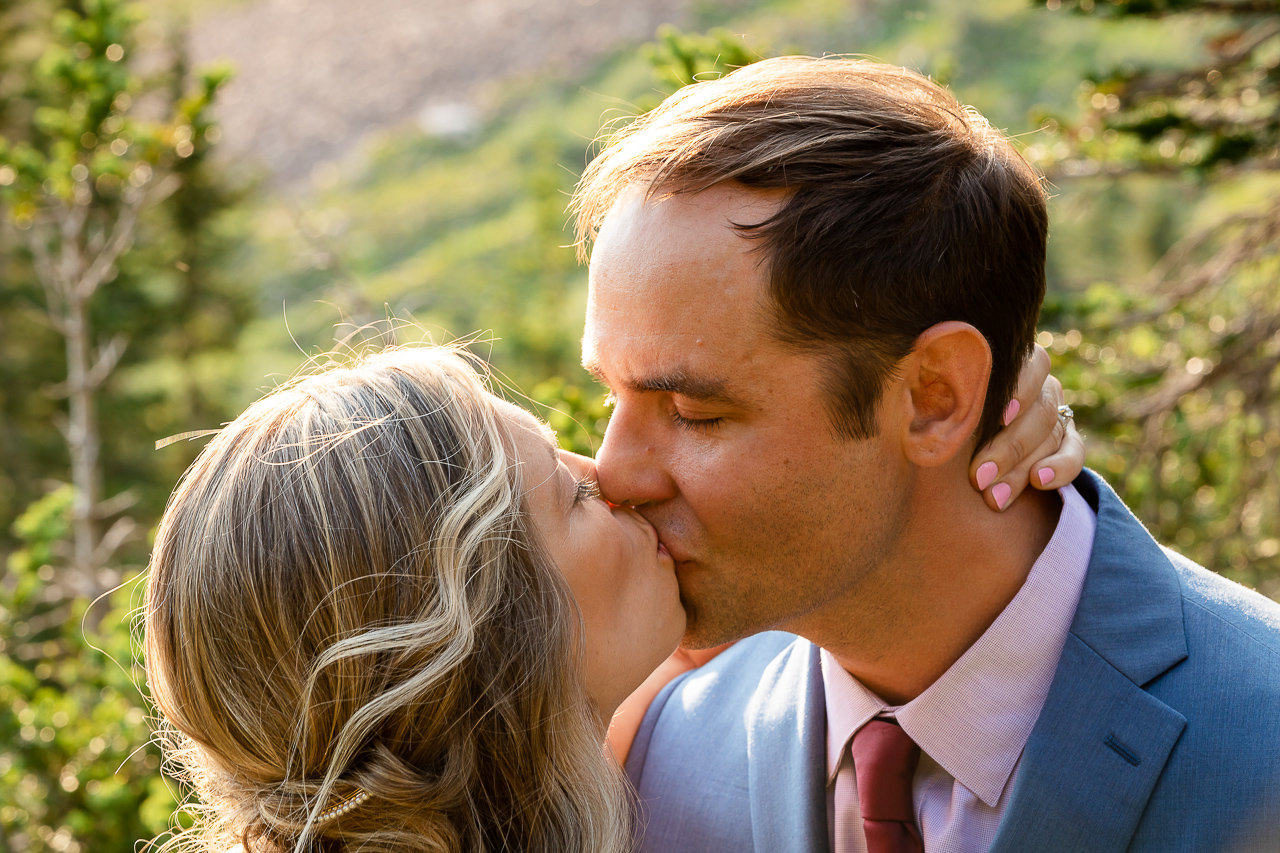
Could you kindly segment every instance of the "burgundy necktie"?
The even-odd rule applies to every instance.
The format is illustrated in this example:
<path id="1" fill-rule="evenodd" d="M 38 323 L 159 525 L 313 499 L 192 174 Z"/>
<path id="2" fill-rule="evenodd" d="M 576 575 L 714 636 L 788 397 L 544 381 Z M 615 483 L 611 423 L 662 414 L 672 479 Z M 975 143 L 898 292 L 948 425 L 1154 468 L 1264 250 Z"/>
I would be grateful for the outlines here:
<path id="1" fill-rule="evenodd" d="M 923 841 L 915 824 L 912 797 L 912 781 L 920 756 L 920 749 L 896 723 L 875 719 L 866 724 L 854 735 L 851 748 L 868 853 L 923 853 Z"/>

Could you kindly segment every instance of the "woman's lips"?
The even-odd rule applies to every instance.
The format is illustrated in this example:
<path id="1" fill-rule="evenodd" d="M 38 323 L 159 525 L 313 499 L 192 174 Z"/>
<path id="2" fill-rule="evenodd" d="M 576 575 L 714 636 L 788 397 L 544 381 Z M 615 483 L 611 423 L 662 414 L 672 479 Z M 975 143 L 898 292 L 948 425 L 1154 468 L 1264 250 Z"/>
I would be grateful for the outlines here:
<path id="1" fill-rule="evenodd" d="M 658 554 L 668 559 L 673 559 L 670 553 L 664 544 L 659 540 L 657 546 L 657 550 Z"/>

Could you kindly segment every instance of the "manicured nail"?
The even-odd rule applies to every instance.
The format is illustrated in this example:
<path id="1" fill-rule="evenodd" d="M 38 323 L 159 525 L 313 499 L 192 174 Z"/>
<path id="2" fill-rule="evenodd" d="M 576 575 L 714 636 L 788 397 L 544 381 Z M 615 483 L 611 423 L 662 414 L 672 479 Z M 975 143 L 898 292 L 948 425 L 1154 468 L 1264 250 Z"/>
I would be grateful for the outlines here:
<path id="1" fill-rule="evenodd" d="M 1011 487 L 1005 483 L 1000 483 L 993 487 L 991 493 L 997 504 L 1000 509 L 1004 509 L 1011 495 Z"/>
<path id="2" fill-rule="evenodd" d="M 989 461 L 980 465 L 976 472 L 976 481 L 979 491 L 985 490 L 997 476 L 998 471 L 997 466 L 994 462 Z"/>
<path id="3" fill-rule="evenodd" d="M 1041 485 L 1045 486 L 1053 480 L 1055 473 L 1051 467 L 1044 467 L 1037 472 Z"/>
<path id="4" fill-rule="evenodd" d="M 1003 424 L 1007 426 L 1015 419 L 1020 410 L 1020 402 L 1016 399 L 1012 399 L 1006 407 L 1003 417 Z"/>

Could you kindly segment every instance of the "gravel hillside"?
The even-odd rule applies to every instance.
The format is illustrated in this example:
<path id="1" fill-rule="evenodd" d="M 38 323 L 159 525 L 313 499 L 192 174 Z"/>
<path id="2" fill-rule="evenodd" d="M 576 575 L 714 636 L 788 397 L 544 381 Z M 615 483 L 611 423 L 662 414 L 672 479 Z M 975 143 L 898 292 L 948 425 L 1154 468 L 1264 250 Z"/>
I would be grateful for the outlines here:
<path id="1" fill-rule="evenodd" d="M 455 133 L 478 120 L 486 89 L 499 82 L 538 72 L 581 73 L 598 57 L 626 44 L 648 40 L 661 22 L 683 23 L 695 0 L 258 0 L 244 5 L 207 14 L 192 24 L 191 47 L 196 66 L 220 59 L 231 59 L 238 73 L 217 107 L 224 134 L 221 146 L 226 156 L 260 161 L 278 183 L 290 183 L 309 174 L 315 164 L 344 156 L 370 131 L 416 120 L 429 132 Z"/>

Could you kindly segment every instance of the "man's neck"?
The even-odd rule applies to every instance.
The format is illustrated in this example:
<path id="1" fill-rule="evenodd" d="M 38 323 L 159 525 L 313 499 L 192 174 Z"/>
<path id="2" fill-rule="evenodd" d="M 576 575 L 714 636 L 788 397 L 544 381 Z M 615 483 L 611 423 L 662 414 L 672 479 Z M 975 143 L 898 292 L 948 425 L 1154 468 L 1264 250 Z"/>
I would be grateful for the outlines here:
<path id="1" fill-rule="evenodd" d="M 866 687 L 891 704 L 902 704 L 916 697 L 941 676 L 986 631 L 1021 588 L 1057 526 L 1062 504 L 1057 493 L 1028 490 L 1003 513 L 993 513 L 965 480 L 958 489 L 942 470 L 922 472 L 914 494 L 911 519 L 895 550 L 855 590 L 788 627 L 827 650 Z"/>

